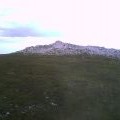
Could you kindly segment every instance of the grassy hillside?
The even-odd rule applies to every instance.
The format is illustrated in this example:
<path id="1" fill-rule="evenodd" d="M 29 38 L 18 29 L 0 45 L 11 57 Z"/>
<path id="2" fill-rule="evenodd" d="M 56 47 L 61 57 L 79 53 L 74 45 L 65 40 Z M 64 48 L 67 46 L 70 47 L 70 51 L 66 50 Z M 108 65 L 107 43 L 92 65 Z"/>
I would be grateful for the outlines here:
<path id="1" fill-rule="evenodd" d="M 27 56 L 21 55 L 4 55 L 0 57 L 0 120 L 120 120 L 120 60 L 111 59 L 103 57 L 95 56 L 91 57 L 86 55 L 84 56 L 43 56 L 31 55 Z"/>

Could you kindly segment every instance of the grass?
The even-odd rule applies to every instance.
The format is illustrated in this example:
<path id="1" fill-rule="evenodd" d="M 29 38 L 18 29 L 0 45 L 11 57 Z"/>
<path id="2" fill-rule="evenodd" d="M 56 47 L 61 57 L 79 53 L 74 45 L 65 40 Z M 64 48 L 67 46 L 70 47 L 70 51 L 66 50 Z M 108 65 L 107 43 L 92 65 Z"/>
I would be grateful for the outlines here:
<path id="1" fill-rule="evenodd" d="M 107 58 L 98 56 L 90 56 L 86 55 L 82 56 L 53 56 L 23 55 L 2 55 L 0 58 L 0 120 L 120 120 L 120 64 L 120 60 Z"/>

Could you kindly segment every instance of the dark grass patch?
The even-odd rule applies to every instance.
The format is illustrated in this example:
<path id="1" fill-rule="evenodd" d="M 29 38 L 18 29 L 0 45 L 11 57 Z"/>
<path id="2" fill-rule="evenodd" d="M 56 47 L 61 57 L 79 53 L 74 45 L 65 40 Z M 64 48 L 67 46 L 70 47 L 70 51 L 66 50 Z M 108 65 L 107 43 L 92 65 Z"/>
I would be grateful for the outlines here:
<path id="1" fill-rule="evenodd" d="M 0 119 L 3 120 L 119 120 L 120 118 L 120 62 L 119 60 L 107 58 L 99 56 L 92 56 L 86 55 L 82 56 L 53 56 L 23 55 L 4 55 L 0 57 Z"/>

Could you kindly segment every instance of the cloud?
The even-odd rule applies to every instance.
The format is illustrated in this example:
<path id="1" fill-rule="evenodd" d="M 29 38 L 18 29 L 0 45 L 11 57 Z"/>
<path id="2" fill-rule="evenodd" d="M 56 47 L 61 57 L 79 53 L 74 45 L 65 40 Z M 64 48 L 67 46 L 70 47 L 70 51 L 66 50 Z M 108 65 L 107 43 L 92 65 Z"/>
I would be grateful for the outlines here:
<path id="1" fill-rule="evenodd" d="M 7 28 L 2 28 L 1 26 L 0 31 L 0 36 L 7 37 L 29 37 L 29 36 L 33 37 L 37 37 L 41 36 L 39 37 L 47 36 L 42 32 L 38 31 L 33 28 L 28 27 L 24 26 L 26 27 L 21 27 Z"/>

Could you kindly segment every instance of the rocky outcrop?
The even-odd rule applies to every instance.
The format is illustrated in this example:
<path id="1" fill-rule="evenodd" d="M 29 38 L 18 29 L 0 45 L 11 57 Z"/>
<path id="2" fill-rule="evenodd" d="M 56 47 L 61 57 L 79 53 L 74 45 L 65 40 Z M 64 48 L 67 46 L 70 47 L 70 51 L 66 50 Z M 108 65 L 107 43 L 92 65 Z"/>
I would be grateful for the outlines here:
<path id="1" fill-rule="evenodd" d="M 67 43 L 66 43 L 60 41 L 56 41 L 55 43 L 47 45 L 40 45 L 28 47 L 23 50 L 16 52 L 18 53 L 29 54 L 33 54 L 48 55 L 77 55 L 82 54 L 86 53 L 84 54 L 95 55 L 100 55 L 109 57 L 120 58 L 120 50 L 112 49 L 108 49 L 103 47 L 91 46 L 83 46 L 75 45 Z"/>

